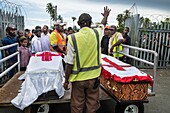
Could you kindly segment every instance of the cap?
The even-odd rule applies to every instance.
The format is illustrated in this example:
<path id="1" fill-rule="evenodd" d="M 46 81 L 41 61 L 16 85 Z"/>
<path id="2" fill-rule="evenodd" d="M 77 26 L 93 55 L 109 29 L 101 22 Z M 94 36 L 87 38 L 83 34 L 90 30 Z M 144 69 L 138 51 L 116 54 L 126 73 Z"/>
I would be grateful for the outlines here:
<path id="1" fill-rule="evenodd" d="M 81 23 L 89 22 L 92 21 L 92 17 L 88 14 L 86 13 L 84 13 L 79 16 L 79 20 L 77 20 Z"/>
<path id="2" fill-rule="evenodd" d="M 58 21 L 54 22 L 54 25 L 58 25 L 62 26 L 67 25 L 60 20 L 56 20 Z"/>
<path id="3" fill-rule="evenodd" d="M 111 25 L 110 28 L 111 29 L 115 29 L 116 30 L 117 29 L 115 25 Z"/>
<path id="4" fill-rule="evenodd" d="M 16 30 L 18 29 L 14 26 L 16 25 L 10 24 L 6 27 L 6 30 Z"/>
<path id="5" fill-rule="evenodd" d="M 110 26 L 106 26 L 105 29 L 110 29 Z"/>

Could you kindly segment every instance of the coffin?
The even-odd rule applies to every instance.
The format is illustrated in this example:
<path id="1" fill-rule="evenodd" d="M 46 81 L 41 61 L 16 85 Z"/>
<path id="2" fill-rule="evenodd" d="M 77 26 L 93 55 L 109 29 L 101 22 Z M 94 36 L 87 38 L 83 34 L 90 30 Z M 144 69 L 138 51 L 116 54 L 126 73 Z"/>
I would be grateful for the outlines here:
<path id="1" fill-rule="evenodd" d="M 121 101 L 134 100 L 144 100 L 147 98 L 148 94 L 148 84 L 153 85 L 153 81 L 151 77 L 151 76 L 128 64 L 122 62 L 110 56 L 102 55 L 102 73 L 100 79 L 101 83 L 105 88 L 107 91 L 108 92 L 119 100 Z"/>

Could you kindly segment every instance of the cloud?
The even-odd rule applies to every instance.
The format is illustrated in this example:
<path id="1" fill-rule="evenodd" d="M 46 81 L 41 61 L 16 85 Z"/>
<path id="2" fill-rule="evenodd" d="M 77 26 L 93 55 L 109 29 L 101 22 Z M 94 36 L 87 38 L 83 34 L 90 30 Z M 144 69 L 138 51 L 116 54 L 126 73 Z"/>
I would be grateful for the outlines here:
<path id="1" fill-rule="evenodd" d="M 95 3 L 98 2 L 99 4 L 99 2 L 104 4 L 107 3 L 115 5 L 116 4 L 122 5 L 123 4 L 129 5 L 135 3 L 139 6 L 142 7 L 148 8 L 152 8 L 166 11 L 169 10 L 170 10 L 169 3 L 170 5 L 170 0 L 88 0 L 86 1 L 91 1 Z"/>
<path id="2" fill-rule="evenodd" d="M 47 0 L 42 2 L 42 0 L 11 0 L 11 2 L 13 2 L 17 4 L 22 5 L 26 12 L 26 19 L 25 21 L 26 29 L 27 27 L 31 29 L 35 27 L 37 25 L 42 25 L 46 24 L 50 26 L 53 23 L 51 22 L 50 21 L 50 17 L 48 13 L 46 11 L 46 4 L 51 2 L 53 5 L 57 5 L 58 7 L 58 14 L 60 14 L 68 24 L 68 26 L 72 26 L 73 24 L 71 17 L 75 16 L 78 20 L 78 18 L 80 14 L 85 12 L 90 14 L 92 16 L 94 24 L 96 22 L 100 22 L 102 18 L 101 14 L 99 13 L 103 12 L 103 7 L 105 6 L 109 6 L 112 10 L 108 19 L 108 23 L 113 24 L 117 24 L 116 18 L 117 14 L 123 13 L 123 11 L 130 8 L 135 1 L 137 4 L 138 9 L 138 13 L 140 13 L 143 15 L 147 13 L 148 14 L 152 14 L 156 12 L 158 15 L 159 13 L 165 15 L 165 14 L 169 14 L 169 10 L 166 10 L 166 8 L 170 8 L 166 6 L 170 4 L 170 1 L 168 0 L 56 0 L 58 1 L 54 0 L 47 1 Z M 76 22 L 75 23 L 77 26 Z"/>

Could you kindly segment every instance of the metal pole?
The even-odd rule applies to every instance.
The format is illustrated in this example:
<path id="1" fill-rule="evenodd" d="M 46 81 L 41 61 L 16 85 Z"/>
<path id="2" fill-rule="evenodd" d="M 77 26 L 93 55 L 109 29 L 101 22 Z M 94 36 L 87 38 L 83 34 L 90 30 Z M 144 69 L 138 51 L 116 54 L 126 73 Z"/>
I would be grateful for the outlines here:
<path id="1" fill-rule="evenodd" d="M 57 21 L 57 5 L 55 5 L 55 21 Z"/>
<path id="2" fill-rule="evenodd" d="M 17 55 L 19 64 L 18 65 L 18 72 L 20 72 L 20 52 L 19 52 L 18 53 Z M 19 47 L 19 43 L 17 46 L 17 50 L 19 51 Z"/>
<path id="3" fill-rule="evenodd" d="M 158 59 L 158 54 L 156 52 L 154 55 L 154 71 L 153 82 L 154 82 L 153 86 L 151 90 L 153 92 L 155 92 L 156 84 L 156 79 L 157 73 L 157 69 L 158 61 L 157 63 Z"/>

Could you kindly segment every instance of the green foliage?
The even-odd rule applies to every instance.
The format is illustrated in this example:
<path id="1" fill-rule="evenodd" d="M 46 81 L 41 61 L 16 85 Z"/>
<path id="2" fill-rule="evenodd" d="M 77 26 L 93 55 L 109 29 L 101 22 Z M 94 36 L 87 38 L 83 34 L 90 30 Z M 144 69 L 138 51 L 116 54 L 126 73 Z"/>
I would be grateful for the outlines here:
<path id="1" fill-rule="evenodd" d="M 130 17 L 130 11 L 128 10 L 126 10 L 122 13 L 124 14 L 118 14 L 116 19 L 118 22 L 118 26 L 117 31 L 122 32 L 123 32 L 123 31 L 125 24 L 125 20 Z"/>
<path id="2" fill-rule="evenodd" d="M 54 22 L 55 18 L 56 13 L 55 8 L 52 3 L 47 3 L 46 8 L 46 12 L 50 14 L 51 20 L 53 20 Z"/>
<path id="3" fill-rule="evenodd" d="M 118 14 L 116 20 L 118 21 L 118 25 L 119 27 L 123 25 L 124 25 L 124 18 L 123 14 Z"/>
<path id="4" fill-rule="evenodd" d="M 77 32 L 78 31 L 81 29 L 77 28 L 77 26 L 73 26 L 73 30 Z"/>
<path id="5" fill-rule="evenodd" d="M 60 20 L 61 20 L 62 23 L 63 21 L 63 17 L 60 15 L 58 15 L 57 19 Z"/>
<path id="6" fill-rule="evenodd" d="M 51 3 L 47 3 L 46 8 L 46 12 L 50 14 L 51 20 L 54 21 L 57 19 L 61 20 L 63 23 L 63 17 L 60 15 L 59 14 L 57 18 L 56 19 L 57 13 L 55 9 L 55 6 Z"/>
<path id="7" fill-rule="evenodd" d="M 123 33 L 124 27 L 126 26 L 123 25 L 119 25 L 121 26 L 117 26 L 117 31 L 121 33 Z"/>

